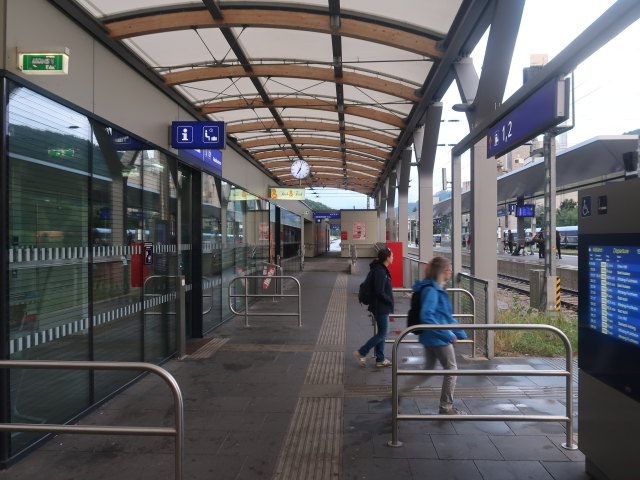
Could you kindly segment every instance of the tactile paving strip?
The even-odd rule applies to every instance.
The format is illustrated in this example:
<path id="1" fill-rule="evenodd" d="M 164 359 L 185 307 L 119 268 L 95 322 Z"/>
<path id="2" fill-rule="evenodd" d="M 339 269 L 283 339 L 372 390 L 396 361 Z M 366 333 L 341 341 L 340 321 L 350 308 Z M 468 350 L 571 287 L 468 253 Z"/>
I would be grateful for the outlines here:
<path id="1" fill-rule="evenodd" d="M 346 293 L 347 275 L 339 274 L 335 282 L 325 316 L 307 372 L 304 384 L 318 386 L 318 396 L 307 395 L 299 398 L 274 471 L 273 480 L 325 480 L 339 478 L 342 464 L 342 431 L 343 401 L 342 394 L 333 394 L 343 390 L 334 387 L 344 383 L 344 347 L 346 339 L 345 327 L 347 299 Z M 337 346 L 342 346 L 341 351 L 335 351 Z"/>

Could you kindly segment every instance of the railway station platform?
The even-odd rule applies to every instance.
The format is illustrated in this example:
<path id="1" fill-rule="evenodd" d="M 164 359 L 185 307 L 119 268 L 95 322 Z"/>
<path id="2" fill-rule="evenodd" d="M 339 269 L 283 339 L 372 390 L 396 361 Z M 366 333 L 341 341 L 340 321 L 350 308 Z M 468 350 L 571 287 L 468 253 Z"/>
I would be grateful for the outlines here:
<path id="1" fill-rule="evenodd" d="M 245 327 L 243 317 L 236 317 L 212 332 L 209 337 L 192 342 L 186 360 L 173 360 L 163 365 L 178 380 L 185 402 L 185 439 L 184 478 L 197 480 L 308 479 L 489 479 L 580 480 L 589 478 L 584 472 L 584 457 L 579 450 L 564 450 L 565 428 L 561 423 L 503 421 L 402 421 L 399 428 L 400 448 L 386 446 L 391 437 L 391 368 L 375 368 L 373 360 L 363 369 L 350 354 L 372 334 L 371 321 L 357 299 L 358 286 L 363 280 L 369 259 L 360 259 L 356 274 L 326 271 L 300 273 L 303 299 L 301 328 L 294 317 L 250 317 L 250 328 Z M 155 437 L 57 435 L 32 454 L 0 474 L 0 479 L 60 480 L 74 478 L 173 479 L 174 439 Z M 516 376 L 459 376 L 455 396 L 456 406 L 470 413 L 495 414 L 564 414 L 564 380 L 558 377 Z M 81 424 L 170 426 L 173 417 L 170 391 L 161 381 L 148 375 L 83 419 Z M 459 369 L 531 370 L 557 368 L 565 360 L 546 358 L 502 358 L 491 360 L 472 358 L 464 348 L 457 349 Z M 435 376 L 400 400 L 401 413 L 437 413 L 441 379 Z M 420 364 L 421 347 L 401 347 L 400 357 L 408 364 Z M 290 304 L 261 300 L 251 310 L 290 311 Z M 577 404 L 577 370 L 574 374 L 574 400 Z M 575 415 L 574 432 L 578 432 L 578 419 Z M 385 354 L 392 356 L 389 344 Z"/>

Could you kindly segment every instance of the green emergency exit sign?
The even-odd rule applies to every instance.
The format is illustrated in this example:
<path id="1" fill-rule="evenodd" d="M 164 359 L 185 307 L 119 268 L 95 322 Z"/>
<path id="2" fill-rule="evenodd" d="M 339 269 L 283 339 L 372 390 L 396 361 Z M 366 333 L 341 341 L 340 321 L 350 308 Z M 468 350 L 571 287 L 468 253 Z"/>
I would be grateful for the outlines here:
<path id="1" fill-rule="evenodd" d="M 38 74 L 42 75 L 53 74 L 68 74 L 68 68 L 69 56 L 64 53 L 18 53 L 18 68 L 28 74 Z"/>

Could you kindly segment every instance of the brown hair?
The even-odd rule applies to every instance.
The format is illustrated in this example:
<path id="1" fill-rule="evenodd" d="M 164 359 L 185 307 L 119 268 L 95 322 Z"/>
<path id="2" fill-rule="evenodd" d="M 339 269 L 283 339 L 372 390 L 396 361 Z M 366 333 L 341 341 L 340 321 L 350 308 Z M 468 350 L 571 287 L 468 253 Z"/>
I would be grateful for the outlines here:
<path id="1" fill-rule="evenodd" d="M 432 259 L 425 267 L 425 279 L 433 278 L 434 279 L 438 279 L 441 273 L 447 268 L 451 266 L 451 262 L 447 258 L 438 256 Z"/>
<path id="2" fill-rule="evenodd" d="M 388 259 L 392 254 L 392 251 L 388 248 L 386 247 L 379 250 L 377 256 L 377 260 L 381 263 L 382 263 Z"/>

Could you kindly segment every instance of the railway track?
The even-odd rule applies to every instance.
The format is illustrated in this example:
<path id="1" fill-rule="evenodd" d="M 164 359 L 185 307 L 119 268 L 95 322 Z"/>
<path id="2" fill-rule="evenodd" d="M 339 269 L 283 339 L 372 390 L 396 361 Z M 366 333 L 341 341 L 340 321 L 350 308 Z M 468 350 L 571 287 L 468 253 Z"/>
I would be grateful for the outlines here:
<path id="1" fill-rule="evenodd" d="M 498 274 L 498 287 L 517 292 L 518 293 L 526 295 L 530 295 L 530 284 L 529 280 L 502 274 Z M 560 289 L 561 297 L 561 305 L 562 307 L 577 311 L 578 305 L 578 292 L 570 289 L 562 288 Z"/>

